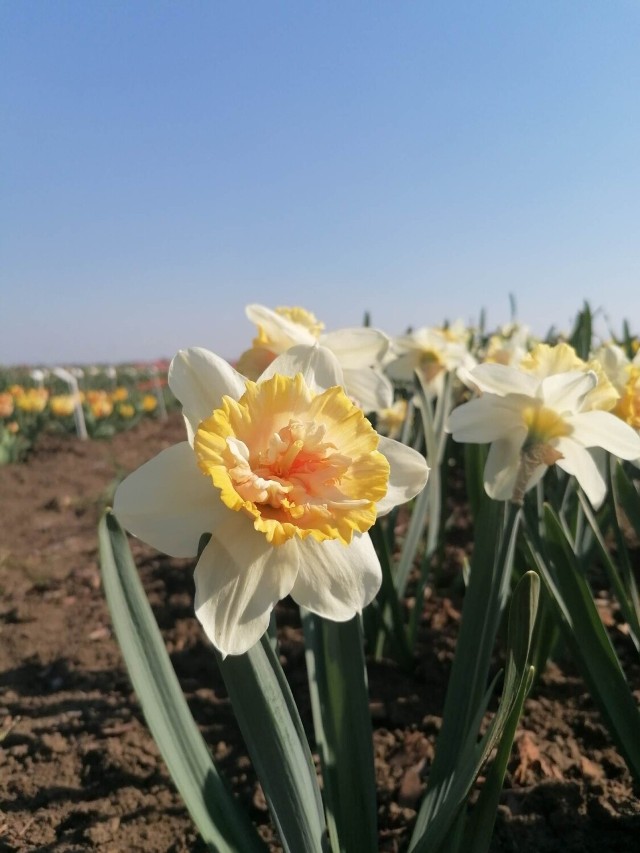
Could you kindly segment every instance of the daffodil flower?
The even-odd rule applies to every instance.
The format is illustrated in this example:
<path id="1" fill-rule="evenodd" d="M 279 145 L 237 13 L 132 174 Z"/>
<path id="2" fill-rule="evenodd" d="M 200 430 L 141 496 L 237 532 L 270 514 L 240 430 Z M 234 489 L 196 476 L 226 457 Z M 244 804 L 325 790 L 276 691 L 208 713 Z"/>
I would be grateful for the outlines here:
<path id="1" fill-rule="evenodd" d="M 490 497 L 520 503 L 526 491 L 539 481 L 549 466 L 555 464 L 576 478 L 593 505 L 599 507 L 606 495 L 606 486 L 588 449 L 600 447 L 625 460 L 635 460 L 640 454 L 640 437 L 626 424 L 610 413 L 589 408 L 588 398 L 599 380 L 594 372 L 571 371 L 540 378 L 527 372 L 499 364 L 482 364 L 467 374 L 482 395 L 460 406 L 451 413 L 448 428 L 456 442 L 491 443 L 484 473 L 485 488 Z"/>
<path id="2" fill-rule="evenodd" d="M 640 431 L 640 352 L 631 361 L 622 348 L 614 344 L 608 344 L 600 348 L 596 355 L 602 364 L 604 370 L 619 394 L 613 413 L 627 423 L 637 431 Z M 640 458 L 634 463 L 640 466 Z"/>
<path id="3" fill-rule="evenodd" d="M 483 360 L 487 363 L 498 363 L 510 366 L 517 366 L 527 354 L 527 345 L 530 338 L 529 327 L 513 323 L 503 326 L 499 334 L 495 334 L 490 337 Z"/>
<path id="4" fill-rule="evenodd" d="M 300 307 L 280 307 L 273 310 L 258 304 L 250 304 L 245 308 L 248 319 L 256 324 L 258 332 L 252 347 L 241 355 L 237 366 L 242 373 L 252 379 L 257 378 L 277 356 L 294 346 L 303 345 L 312 346 L 317 343 L 333 352 L 342 366 L 344 387 L 347 392 L 365 412 L 376 412 L 393 404 L 393 387 L 382 371 L 382 362 L 389 348 L 390 340 L 382 331 L 367 327 L 347 328 L 325 333 L 323 324 L 310 312 Z"/>
<path id="5" fill-rule="evenodd" d="M 394 340 L 393 349 L 396 357 L 388 362 L 386 366 L 387 373 L 393 380 L 413 383 L 415 370 L 421 374 L 425 389 L 429 394 L 438 395 L 442 392 L 445 375 L 449 371 L 472 368 L 476 363 L 475 358 L 469 353 L 466 342 L 469 333 L 457 322 L 451 329 L 426 327 L 420 328 Z"/>
<path id="6" fill-rule="evenodd" d="M 597 383 L 584 399 L 582 406 L 583 411 L 594 409 L 609 411 L 616 405 L 619 395 L 600 362 L 597 358 L 592 358 L 588 362 L 578 357 L 574 348 L 564 341 L 553 346 L 542 343 L 537 344 L 522 360 L 519 365 L 520 369 L 532 374 L 540 380 L 552 375 L 575 371 L 592 372 L 596 375 Z"/>
<path id="7" fill-rule="evenodd" d="M 253 645 L 266 630 L 274 603 L 289 594 L 302 606 L 333 621 L 345 621 L 360 611 L 375 597 L 381 582 L 381 566 L 367 531 L 379 516 L 416 495 L 425 485 L 429 471 L 423 457 L 403 444 L 380 436 L 344 392 L 342 371 L 335 355 L 321 346 L 299 346 L 276 358 L 256 382 L 250 381 L 213 353 L 197 348 L 179 352 L 170 366 L 169 385 L 182 404 L 189 440 L 165 450 L 125 479 L 116 492 L 113 509 L 125 528 L 138 537 L 172 556 L 195 556 L 202 533 L 212 534 L 195 568 L 195 612 L 210 639 L 223 654 L 241 654 Z"/>

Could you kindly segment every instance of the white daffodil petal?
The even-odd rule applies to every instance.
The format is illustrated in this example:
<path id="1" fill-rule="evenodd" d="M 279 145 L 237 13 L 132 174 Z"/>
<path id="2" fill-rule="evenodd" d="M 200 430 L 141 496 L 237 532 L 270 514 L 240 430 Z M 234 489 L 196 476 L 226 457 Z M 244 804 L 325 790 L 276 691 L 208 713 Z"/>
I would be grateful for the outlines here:
<path id="1" fill-rule="evenodd" d="M 245 309 L 247 318 L 261 328 L 277 352 L 281 352 L 295 345 L 314 345 L 317 341 L 313 334 L 302 325 L 264 306 L 257 304 L 250 304 Z"/>
<path id="2" fill-rule="evenodd" d="M 419 362 L 419 351 L 412 350 L 402 354 L 394 360 L 389 362 L 386 367 L 386 371 L 392 380 L 400 382 L 413 382 L 415 377 L 415 370 Z"/>
<path id="3" fill-rule="evenodd" d="M 534 397 L 539 383 L 539 379 L 519 369 L 505 365 L 493 363 L 483 363 L 472 369 L 468 375 L 471 380 L 481 391 L 501 396 L 509 394 L 522 394 Z"/>
<path id="4" fill-rule="evenodd" d="M 426 485 L 430 468 L 426 466 L 424 457 L 413 449 L 395 440 L 380 435 L 378 449 L 387 459 L 390 465 L 390 473 L 387 493 L 376 505 L 377 516 L 385 515 L 395 506 L 402 504 L 416 496 Z"/>
<path id="5" fill-rule="evenodd" d="M 208 637 L 224 656 L 242 654 L 258 641 L 268 626 L 271 611 L 276 603 L 288 594 L 295 581 L 298 568 L 298 544 L 293 540 L 277 548 L 270 546 L 263 535 L 254 530 L 250 519 L 242 514 L 230 512 L 231 519 L 219 536 L 213 536 L 199 559 L 195 572 L 195 612 Z"/>
<path id="6" fill-rule="evenodd" d="M 520 452 L 522 447 L 525 435 L 521 434 L 498 439 L 491 444 L 485 465 L 484 474 L 485 491 L 493 500 L 508 500 L 512 498 L 521 462 Z"/>
<path id="7" fill-rule="evenodd" d="M 522 410 L 530 400 L 520 395 L 513 394 L 503 397 L 493 394 L 485 394 L 459 406 L 450 413 L 447 430 L 456 442 L 487 443 L 506 436 L 515 431 L 522 432 L 523 440 L 527 430 L 522 417 Z"/>
<path id="8" fill-rule="evenodd" d="M 365 413 L 391 407 L 393 400 L 393 387 L 390 381 L 380 372 L 372 368 L 365 367 L 357 369 L 344 368 L 344 387 L 348 395 L 362 408 Z"/>
<path id="9" fill-rule="evenodd" d="M 300 543 L 300 563 L 298 575 L 290 594 L 296 602 L 316 614 L 335 621 L 345 621 L 351 618 L 373 600 L 381 584 L 382 576 L 379 560 L 368 534 L 355 535 L 349 547 L 336 540 L 319 542 L 309 537 Z"/>
<path id="10" fill-rule="evenodd" d="M 476 385 L 472 371 L 463 365 L 456 370 L 456 375 L 460 382 L 466 386 L 466 387 L 475 392 L 481 389 Z"/>
<path id="11" fill-rule="evenodd" d="M 213 532 L 229 513 L 220 500 L 218 492 L 198 468 L 193 450 L 187 442 L 182 442 L 163 451 L 128 476 L 118 487 L 115 494 L 113 510 L 119 521 L 129 532 L 161 551 L 175 557 L 192 557 L 196 555 L 200 536 L 207 532 Z"/>
<path id="12" fill-rule="evenodd" d="M 596 410 L 577 414 L 566 420 L 573 428 L 572 437 L 586 447 L 601 447 L 622 459 L 633 460 L 640 456 L 640 437 L 634 429 L 616 416 L 608 412 Z"/>
<path id="13" fill-rule="evenodd" d="M 311 347 L 305 346 L 294 346 L 275 359 L 264 372 L 258 381 L 262 382 L 276 375 L 293 376 L 301 373 L 306 383 L 313 391 L 320 392 L 332 386 L 344 386 L 343 372 L 337 359 L 331 351 L 317 344 Z"/>
<path id="14" fill-rule="evenodd" d="M 597 466 L 589 452 L 585 447 L 570 438 L 559 438 L 553 447 L 561 453 L 563 458 L 559 459 L 556 464 L 568 473 L 574 475 L 595 509 L 600 507 L 606 495 L 606 485 L 598 470 Z"/>
<path id="15" fill-rule="evenodd" d="M 184 414 L 190 424 L 192 431 L 195 432 L 200 422 L 210 416 L 214 410 L 220 406 L 223 394 L 237 399 L 245 392 L 246 380 L 225 360 L 204 348 L 192 348 L 179 351 L 172 361 L 169 370 L 169 386 L 182 405 Z"/>
<path id="16" fill-rule="evenodd" d="M 386 353 L 390 344 L 390 340 L 381 330 L 365 327 L 357 327 L 343 329 L 321 335 L 320 344 L 332 350 L 339 360 L 343 368 L 355 369 L 369 367 L 379 363 Z"/>
<path id="17" fill-rule="evenodd" d="M 554 409 L 559 412 L 574 412 L 579 409 L 585 397 L 597 384 L 596 374 L 591 371 L 571 371 L 557 374 L 553 374 L 543 379 L 539 388 L 539 396 L 547 407 Z"/>
<path id="18" fill-rule="evenodd" d="M 183 414 L 183 418 L 187 434 L 187 438 L 189 445 L 193 448 L 195 432 L 194 428 L 191 424 L 188 418 Z"/>

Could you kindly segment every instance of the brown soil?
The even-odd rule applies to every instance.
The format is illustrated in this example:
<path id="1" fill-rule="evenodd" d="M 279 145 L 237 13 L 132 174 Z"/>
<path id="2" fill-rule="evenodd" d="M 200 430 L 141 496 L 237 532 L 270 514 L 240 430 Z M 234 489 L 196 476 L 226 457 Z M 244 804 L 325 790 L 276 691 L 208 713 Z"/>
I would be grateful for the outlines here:
<path id="1" fill-rule="evenodd" d="M 96 524 L 116 478 L 183 437 L 182 421 L 176 414 L 165 425 L 150 420 L 108 442 L 80 443 L 71 438 L 44 436 L 26 464 L 0 468 L 0 851 L 100 851 L 115 852 L 205 851 L 147 731 L 113 637 L 98 571 Z M 516 740 L 500 806 L 492 851 L 551 851 L 637 851 L 640 834 L 640 800 L 623 761 L 616 752 L 585 687 L 568 660 L 550 666 L 527 703 Z M 438 588 L 429 590 L 421 629 L 418 667 L 409 677 L 390 660 L 369 665 L 379 801 L 380 850 L 405 850 L 433 752 L 459 620 L 460 600 L 447 586 L 459 568 L 460 548 L 451 548 Z M 217 761 L 273 851 L 279 849 L 260 790 L 255 779 L 212 654 L 193 615 L 191 563 L 166 558 L 134 540 L 132 549 L 175 667 L 194 714 Z M 300 631 L 295 606 L 285 601 L 278 610 L 283 663 L 309 732 L 310 722 Z M 616 628 L 615 611 L 604 607 L 618 649 L 630 661 L 628 639 Z M 638 666 L 630 665 L 626 671 L 640 684 Z"/>

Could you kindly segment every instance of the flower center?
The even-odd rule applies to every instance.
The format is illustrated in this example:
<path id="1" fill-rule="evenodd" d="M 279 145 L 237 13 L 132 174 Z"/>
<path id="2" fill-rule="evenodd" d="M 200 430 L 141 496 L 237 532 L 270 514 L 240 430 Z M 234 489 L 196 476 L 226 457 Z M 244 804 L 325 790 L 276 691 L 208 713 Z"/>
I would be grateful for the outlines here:
<path id="1" fill-rule="evenodd" d="M 445 369 L 441 354 L 434 349 L 426 348 L 420 350 L 418 366 L 426 381 L 431 382 L 440 373 Z"/>
<path id="2" fill-rule="evenodd" d="M 572 431 L 572 427 L 554 410 L 541 406 L 532 405 L 524 408 L 522 414 L 524 422 L 528 430 L 527 438 L 524 445 L 525 449 L 537 445 L 545 445 L 555 438 L 569 435 Z"/>
<path id="3" fill-rule="evenodd" d="M 245 512 L 252 518 L 256 529 L 264 533 L 270 544 L 279 545 L 291 538 L 311 536 L 317 540 L 338 539 L 348 545 L 354 532 L 366 532 L 376 519 L 375 503 L 385 495 L 388 487 L 389 467 L 387 460 L 377 449 L 378 436 L 362 413 L 337 385 L 320 394 L 314 394 L 299 373 L 295 378 L 277 376 L 258 384 L 248 381 L 245 393 L 238 401 L 224 396 L 220 408 L 200 424 L 193 442 L 200 468 L 220 491 L 221 500 L 232 510 Z"/>
<path id="4" fill-rule="evenodd" d="M 633 366 L 628 369 L 628 378 L 623 390 L 622 394 L 614 410 L 615 414 L 635 429 L 640 429 L 640 368 Z"/>
<path id="5" fill-rule="evenodd" d="M 324 323 L 318 320 L 313 313 L 301 307 L 294 306 L 290 307 L 283 306 L 275 308 L 275 313 L 288 319 L 307 329 L 314 337 L 319 338 L 324 328 Z"/>

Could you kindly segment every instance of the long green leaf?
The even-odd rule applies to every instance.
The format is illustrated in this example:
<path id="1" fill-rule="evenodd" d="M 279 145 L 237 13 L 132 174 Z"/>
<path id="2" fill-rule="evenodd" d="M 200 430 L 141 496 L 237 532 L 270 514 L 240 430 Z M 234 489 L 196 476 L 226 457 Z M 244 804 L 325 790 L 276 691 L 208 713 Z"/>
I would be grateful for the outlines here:
<path id="1" fill-rule="evenodd" d="M 502 738 L 506 736 L 505 747 L 510 736 L 509 723 L 521 707 L 533 680 L 534 670 L 529 664 L 532 637 L 537 610 L 539 583 L 538 575 L 526 573 L 515 590 L 511 605 L 507 654 L 507 665 L 502 696 L 498 710 L 480 743 L 475 743 L 478 721 L 474 721 L 474 729 L 464 733 L 463 740 L 455 765 L 451 766 L 447 775 L 437 780 L 437 807 L 432 810 L 428 824 L 417 824 L 410 843 L 410 853 L 440 853 L 444 850 L 458 850 L 460 836 L 456 823 L 475 779 L 491 753 L 500 743 Z M 493 803 L 488 801 L 481 816 L 485 834 Z"/>
<path id="2" fill-rule="evenodd" d="M 149 727 L 179 791 L 202 837 L 211 849 L 221 853 L 262 851 L 266 849 L 246 814 L 235 800 L 217 770 L 185 700 L 133 561 L 126 537 L 112 513 L 106 512 L 99 525 L 100 555 L 103 583 L 115 631 L 133 684 Z"/>
<path id="3" fill-rule="evenodd" d="M 289 853 L 318 853 L 328 848 L 327 832 L 313 760 L 293 697 L 278 660 L 266 635 L 244 655 L 223 658 L 217 653 L 218 663 L 228 691 L 236 717 L 277 827 L 285 850 Z"/>
<path id="4" fill-rule="evenodd" d="M 625 472 L 622 464 L 618 463 L 616 467 L 615 480 L 615 489 L 617 502 L 623 509 L 629 522 L 633 527 L 637 536 L 640 537 L 640 497 L 633 484 Z"/>
<path id="5" fill-rule="evenodd" d="M 510 581 L 519 509 L 510 503 L 504 505 L 505 517 L 501 522 L 501 504 L 485 498 L 476 525 L 476 538 L 469 583 L 464 601 L 460 631 L 446 697 L 442 724 L 427 788 L 416 822 L 413 839 L 425 838 L 430 824 L 437 819 L 442 823 L 443 801 L 448 799 L 450 806 L 447 816 L 452 821 L 459 806 L 447 792 L 460 767 L 469 765 L 469 751 L 474 751 L 478 725 L 483 713 L 491 657 L 499 624 L 506 605 Z"/>
<path id="6" fill-rule="evenodd" d="M 473 519 L 477 520 L 481 506 L 486 499 L 484 495 L 484 471 L 487 455 L 486 445 L 466 443 L 463 447 L 465 480 L 466 490 L 470 505 Z"/>
<path id="7" fill-rule="evenodd" d="M 569 341 L 575 350 L 578 356 L 584 360 L 588 359 L 591 351 L 592 335 L 592 312 L 588 302 L 585 301 L 582 311 L 580 311 L 576 319 Z"/>
<path id="8" fill-rule="evenodd" d="M 546 543 L 528 525 L 526 537 L 530 558 L 540 573 L 555 604 L 559 625 L 567 642 L 570 646 L 614 739 L 634 776 L 640 781 L 640 714 L 613 647 L 596 608 L 591 591 L 578 565 L 570 543 L 555 512 L 545 506 Z"/>
<path id="9" fill-rule="evenodd" d="M 379 633 L 376 651 L 376 658 L 382 657 L 384 642 L 387 636 L 393 647 L 396 659 L 406 670 L 411 670 L 414 664 L 413 657 L 408 643 L 401 605 L 392 575 L 390 554 L 384 530 L 382 525 L 387 519 L 378 519 L 370 531 L 371 537 L 381 565 L 382 575 L 382 584 L 378 596 L 378 600 L 382 608 L 381 621 L 384 630 Z"/>
<path id="10" fill-rule="evenodd" d="M 623 615 L 629 627 L 630 636 L 636 648 L 640 652 L 640 622 L 638 610 L 634 606 L 637 602 L 632 593 L 625 587 L 625 579 L 620 573 L 617 566 L 612 557 L 596 518 L 586 498 L 581 494 L 579 496 L 584 514 L 592 529 L 606 573 Z M 619 553 L 624 547 L 624 543 L 619 542 Z M 633 583 L 632 574 L 630 579 Z"/>
<path id="11" fill-rule="evenodd" d="M 315 732 L 322 763 L 327 820 L 334 853 L 374 853 L 377 849 L 376 791 L 371 720 L 362 637 L 359 616 L 341 624 L 330 622 L 304 610 L 302 617 L 305 640 L 307 666 Z"/>
<path id="12" fill-rule="evenodd" d="M 503 697 L 503 701 L 512 701 L 512 706 L 506 718 L 504 729 L 498 745 L 497 751 L 465 831 L 464 851 L 470 853 L 485 853 L 489 848 L 508 761 L 530 681 L 522 678 L 514 694 Z M 540 580 L 534 572 L 528 572 L 522 578 L 513 594 L 509 618 L 509 654 L 513 656 L 513 661 L 508 664 L 508 677 L 511 692 L 515 686 L 516 673 L 525 671 L 530 665 L 533 651 L 532 636 L 539 602 Z"/>

